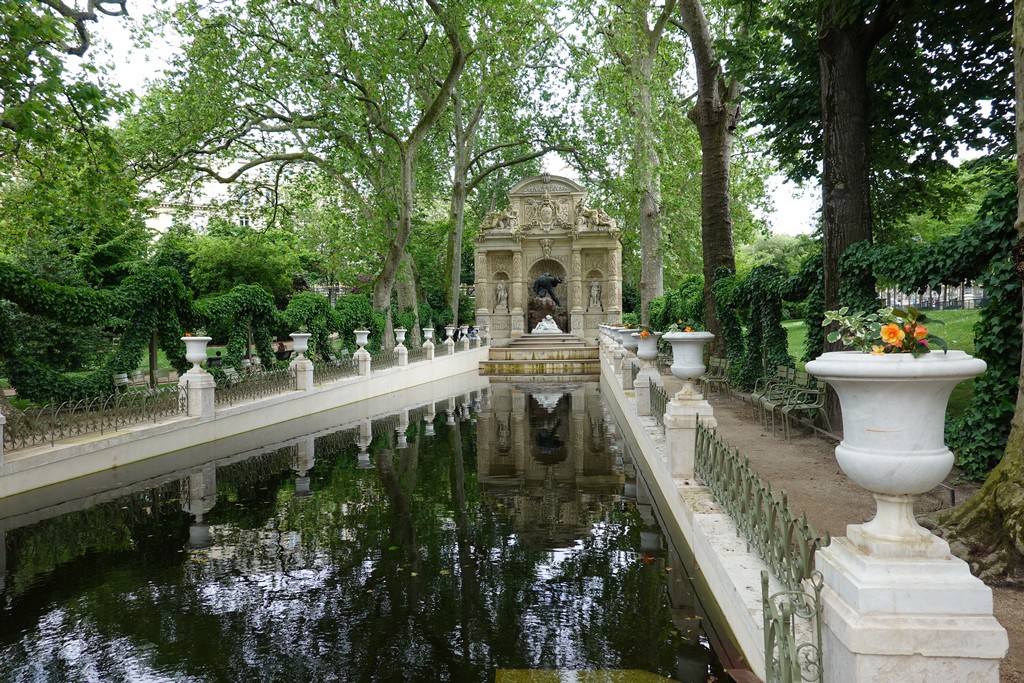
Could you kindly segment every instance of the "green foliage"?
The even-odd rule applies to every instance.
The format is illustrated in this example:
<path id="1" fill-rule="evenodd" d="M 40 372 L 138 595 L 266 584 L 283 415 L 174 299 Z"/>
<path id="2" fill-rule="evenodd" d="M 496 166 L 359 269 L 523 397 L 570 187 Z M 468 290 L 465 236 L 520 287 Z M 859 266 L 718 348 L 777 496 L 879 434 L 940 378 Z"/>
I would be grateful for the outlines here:
<path id="1" fill-rule="evenodd" d="M 782 271 L 772 266 L 758 266 L 752 270 L 738 293 L 736 300 L 747 312 L 745 344 L 746 352 L 742 367 L 736 376 L 737 383 L 744 388 L 752 387 L 757 379 L 763 375 L 767 369 L 782 365 L 793 367 L 795 363 L 789 355 L 786 333 L 782 325 L 782 294 L 787 285 L 787 279 Z"/>
<path id="2" fill-rule="evenodd" d="M 957 465 L 969 479 L 982 480 L 1000 460 L 1005 448 L 1014 411 L 1021 353 L 1021 316 L 1020 299 L 1021 285 L 1008 258 L 993 263 L 987 272 L 977 280 L 984 288 L 989 301 L 982 311 L 974 330 L 975 354 L 987 362 L 988 370 L 974 381 L 974 397 L 967 412 L 962 418 L 947 422 L 947 440 L 957 453 Z"/>
<path id="3" fill-rule="evenodd" d="M 10 380 L 21 398 L 39 402 L 71 400 L 102 395 L 113 391 L 112 374 L 119 372 L 129 372 L 137 367 L 154 331 L 158 334 L 168 356 L 181 372 L 187 367 L 181 340 L 182 324 L 191 322 L 190 297 L 174 269 L 158 267 L 141 269 L 126 279 L 115 290 L 95 290 L 85 287 L 64 287 L 33 276 L 0 260 L 1 283 L 11 286 L 0 289 L 0 298 L 8 299 L 21 308 L 47 314 L 47 318 L 58 322 L 80 321 L 84 313 L 97 320 L 118 322 L 121 339 L 116 351 L 104 359 L 99 367 L 84 375 L 62 374 L 57 367 L 43 363 L 20 344 L 0 347 L 0 361 L 4 362 Z"/>
<path id="4" fill-rule="evenodd" d="M 822 326 L 828 326 L 835 322 L 838 327 L 827 334 L 826 338 L 831 343 L 841 342 L 844 347 L 851 347 L 862 352 L 875 354 L 910 353 L 915 357 L 934 351 L 949 351 L 944 339 L 932 333 L 933 326 L 942 322 L 931 318 L 911 306 L 905 311 L 890 307 L 882 308 L 875 312 L 851 311 L 847 306 L 834 311 L 826 311 Z"/>
<path id="5" fill-rule="evenodd" d="M 375 348 L 379 347 L 383 334 L 385 323 L 385 318 L 382 312 L 374 311 L 369 297 L 361 294 L 350 294 L 338 298 L 335 304 L 335 318 L 342 346 L 352 351 L 358 348 L 355 342 L 354 330 L 370 330 L 370 347 Z"/>
<path id="6" fill-rule="evenodd" d="M 793 180 L 815 178 L 820 174 L 822 104 L 819 50 L 830 34 L 844 32 L 849 43 L 868 47 L 878 26 L 892 26 L 866 55 L 873 215 L 877 227 L 887 228 L 907 215 L 929 210 L 942 217 L 963 198 L 959 193 L 949 192 L 950 157 L 960 144 L 973 149 L 1005 149 L 1012 146 L 1013 91 L 1004 85 L 1012 81 L 1012 59 L 1008 56 L 1011 4 L 1003 1 L 973 3 L 969 13 L 958 0 L 900 3 L 897 10 L 875 0 L 756 2 L 732 0 L 729 4 L 742 9 L 725 45 L 730 67 L 745 85 L 745 106 L 764 129 L 770 152 Z M 835 15 L 829 26 L 819 27 L 818 21 L 827 10 Z"/>
<path id="7" fill-rule="evenodd" d="M 732 362 L 731 378 L 738 377 L 745 363 L 746 352 L 742 325 L 738 312 L 739 303 L 743 296 L 743 279 L 723 268 L 719 268 L 715 274 L 715 280 L 712 287 L 712 294 L 715 299 L 715 308 L 726 346 L 726 358 Z"/>
<path id="8" fill-rule="evenodd" d="M 239 236 L 205 236 L 195 240 L 191 255 L 191 279 L 199 296 L 224 293 L 239 285 L 259 285 L 272 296 L 279 306 L 284 306 L 293 289 L 293 277 L 298 271 L 298 263 L 291 249 L 272 240 L 261 234 L 246 230 Z"/>
<path id="9" fill-rule="evenodd" d="M 631 281 L 623 280 L 622 287 L 622 297 L 623 313 L 626 314 L 639 310 L 640 304 L 640 297 L 639 290 L 635 284 Z"/>
<path id="10" fill-rule="evenodd" d="M 269 368 L 277 361 L 270 341 L 281 320 L 273 299 L 263 288 L 257 285 L 237 285 L 228 293 L 196 300 L 194 308 L 196 324 L 208 329 L 217 327 L 227 332 L 226 363 L 241 371 L 241 362 L 249 345 L 250 335 L 262 364 Z M 185 364 L 179 368 L 179 372 L 186 370 Z"/>
<path id="11" fill-rule="evenodd" d="M 704 326 L 704 302 L 703 293 L 704 279 L 702 275 L 691 275 L 684 278 L 679 287 L 663 296 L 654 298 L 650 303 L 649 314 L 650 327 L 655 330 L 666 330 L 668 326 L 680 320 L 691 321 Z"/>
<path id="12" fill-rule="evenodd" d="M 309 341 L 310 354 L 328 360 L 332 359 L 330 336 L 332 330 L 336 327 L 335 323 L 334 312 L 326 298 L 313 292 L 306 291 L 295 294 L 282 314 L 282 318 L 286 321 L 291 331 L 296 332 L 303 328 L 312 335 Z"/>
<path id="13" fill-rule="evenodd" d="M 623 313 L 622 318 L 622 324 L 631 329 L 639 329 L 640 323 L 639 318 L 639 314 L 634 312 L 627 313 Z"/>

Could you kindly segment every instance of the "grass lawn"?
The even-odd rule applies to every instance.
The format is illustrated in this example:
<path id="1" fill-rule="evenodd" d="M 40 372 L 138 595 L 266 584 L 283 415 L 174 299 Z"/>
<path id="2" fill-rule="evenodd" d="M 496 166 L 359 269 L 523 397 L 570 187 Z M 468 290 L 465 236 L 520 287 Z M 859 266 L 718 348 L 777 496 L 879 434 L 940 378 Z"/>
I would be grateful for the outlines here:
<path id="1" fill-rule="evenodd" d="M 973 327 L 979 317 L 980 311 L 976 309 L 969 310 L 951 310 L 928 312 L 924 314 L 936 321 L 928 325 L 930 332 L 946 340 L 950 350 L 960 350 L 974 354 L 974 336 Z M 788 340 L 788 349 L 791 356 L 796 359 L 798 369 L 803 370 L 805 364 L 801 359 L 803 352 L 803 347 L 807 334 L 806 324 L 801 320 L 783 321 L 783 327 L 787 330 Z M 951 416 L 957 416 L 963 413 L 973 396 L 973 381 L 967 381 L 957 385 L 950 398 L 948 411 Z"/>

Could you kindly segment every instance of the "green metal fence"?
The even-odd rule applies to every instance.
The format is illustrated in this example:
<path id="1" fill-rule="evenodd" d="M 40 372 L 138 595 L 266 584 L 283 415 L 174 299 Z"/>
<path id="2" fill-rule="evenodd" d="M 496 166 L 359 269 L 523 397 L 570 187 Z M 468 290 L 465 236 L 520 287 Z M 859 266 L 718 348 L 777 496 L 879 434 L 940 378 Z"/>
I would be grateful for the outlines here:
<path id="1" fill-rule="evenodd" d="M 731 516 L 750 547 L 761 557 L 782 585 L 781 591 L 770 595 L 766 583 L 763 589 L 766 660 L 769 681 L 821 681 L 822 671 L 820 656 L 820 608 L 821 576 L 814 569 L 814 555 L 818 548 L 826 546 L 830 540 L 828 535 L 818 536 L 805 517 L 796 517 L 789 508 L 785 492 L 778 496 L 751 469 L 747 460 L 740 457 L 736 449 L 728 447 L 711 428 L 698 423 L 694 470 L 719 502 Z M 811 642 L 796 642 L 800 631 L 810 632 Z M 798 620 L 806 621 L 808 629 L 798 629 Z"/>
<path id="2" fill-rule="evenodd" d="M 231 405 L 241 401 L 257 399 L 295 389 L 295 373 L 291 366 L 278 370 L 248 374 L 239 377 L 233 376 L 218 380 L 215 393 L 215 404 L 226 404 Z"/>
<path id="3" fill-rule="evenodd" d="M 664 430 L 664 417 L 669 399 L 662 384 L 658 383 L 652 381 L 650 387 L 650 405 L 651 415 Z"/>
<path id="4" fill-rule="evenodd" d="M 47 444 L 51 445 L 60 440 L 95 433 L 104 434 L 130 425 L 157 421 L 164 418 L 187 413 L 187 396 L 174 385 L 155 388 L 136 388 L 123 390 L 111 395 L 65 402 L 23 411 L 1 402 L 0 407 L 7 421 L 3 429 L 4 451 L 12 451 Z"/>
<path id="5" fill-rule="evenodd" d="M 358 360 L 353 356 L 348 356 L 340 359 L 327 362 L 314 363 L 313 380 L 316 385 L 358 375 Z"/>

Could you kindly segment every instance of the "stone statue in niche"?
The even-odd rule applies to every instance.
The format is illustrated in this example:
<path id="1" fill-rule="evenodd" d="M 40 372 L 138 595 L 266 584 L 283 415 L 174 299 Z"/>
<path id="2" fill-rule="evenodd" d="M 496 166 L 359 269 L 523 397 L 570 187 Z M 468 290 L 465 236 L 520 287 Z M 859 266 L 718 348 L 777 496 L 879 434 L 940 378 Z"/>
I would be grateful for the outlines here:
<path id="1" fill-rule="evenodd" d="M 602 310 L 601 296 L 602 292 L 601 282 L 595 279 L 590 282 L 589 289 L 589 295 L 588 310 Z"/>
<path id="2" fill-rule="evenodd" d="M 536 278 L 533 284 L 534 295 L 538 298 L 549 298 L 554 302 L 556 306 L 562 306 L 555 292 L 555 288 L 564 281 L 562 277 L 552 276 L 549 272 L 545 272 L 544 274 Z"/>
<path id="3" fill-rule="evenodd" d="M 551 254 L 551 250 L 553 246 L 553 240 L 549 239 L 542 239 L 539 243 L 545 258 L 550 258 Z"/>
<path id="4" fill-rule="evenodd" d="M 504 309 L 508 309 L 508 290 L 507 285 L 504 280 L 499 280 L 495 286 L 495 310 Z"/>

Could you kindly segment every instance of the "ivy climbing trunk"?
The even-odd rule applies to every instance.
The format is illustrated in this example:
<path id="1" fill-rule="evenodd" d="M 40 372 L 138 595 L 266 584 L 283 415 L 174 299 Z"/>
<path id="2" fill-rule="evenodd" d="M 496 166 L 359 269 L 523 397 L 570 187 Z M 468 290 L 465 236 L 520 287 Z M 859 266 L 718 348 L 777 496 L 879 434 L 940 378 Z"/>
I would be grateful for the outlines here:
<path id="1" fill-rule="evenodd" d="M 936 533 L 949 540 L 953 552 L 970 562 L 973 572 L 985 581 L 999 581 L 1019 573 L 1024 555 L 1024 390 L 1024 353 L 1019 368 L 1015 409 L 1010 432 L 1002 459 L 988 476 L 982 488 L 960 507 L 935 515 Z M 1024 281 L 1024 50 L 1024 0 L 1014 0 L 1013 33 L 1017 167 L 1017 214 L 1015 222 L 1018 240 L 1013 252 L 1016 274 Z"/>

